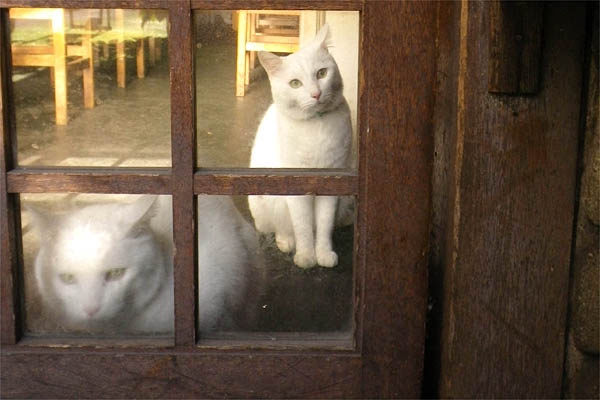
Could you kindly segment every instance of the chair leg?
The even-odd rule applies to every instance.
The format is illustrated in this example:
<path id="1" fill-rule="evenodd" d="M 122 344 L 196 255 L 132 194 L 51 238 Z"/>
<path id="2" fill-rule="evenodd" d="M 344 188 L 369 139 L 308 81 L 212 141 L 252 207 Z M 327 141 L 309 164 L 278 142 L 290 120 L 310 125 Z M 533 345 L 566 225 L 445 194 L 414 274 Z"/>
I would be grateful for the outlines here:
<path id="1" fill-rule="evenodd" d="M 149 37 L 148 40 L 148 44 L 149 50 L 148 48 L 149 61 L 151 67 L 155 66 L 156 61 L 155 57 L 156 51 L 156 41 L 154 37 Z"/>
<path id="2" fill-rule="evenodd" d="M 91 39 L 91 15 L 90 15 L 86 24 L 86 30 L 87 32 L 82 41 L 82 45 L 86 50 L 88 58 L 88 67 L 83 70 L 83 84 L 84 104 L 85 108 L 94 108 L 94 52 Z"/>
<path id="3" fill-rule="evenodd" d="M 125 42 L 121 40 L 117 40 L 116 47 L 116 52 L 117 74 L 117 81 L 118 87 L 122 88 L 126 88 L 126 67 L 125 46 Z"/>
<path id="4" fill-rule="evenodd" d="M 257 53 L 253 51 L 247 51 L 246 54 L 245 79 L 245 84 L 247 87 L 250 83 L 250 73 L 254 67 L 255 58 Z M 252 35 L 254 34 L 257 22 L 255 13 L 251 13 L 248 15 L 247 36 L 247 41 L 252 40 Z"/>
<path id="5" fill-rule="evenodd" d="M 247 74 L 248 80 L 247 84 L 251 83 L 249 81 L 250 75 L 255 68 L 257 55 L 257 52 L 253 51 L 249 51 L 249 63 L 247 67 L 247 69 L 249 72 Z"/>
<path id="6" fill-rule="evenodd" d="M 54 80 L 56 125 L 66 125 L 68 120 L 67 117 L 67 98 L 66 53 L 66 46 L 64 30 L 64 14 L 56 12 L 52 20 L 54 57 Z"/>
<path id="7" fill-rule="evenodd" d="M 245 96 L 246 57 L 246 53 L 245 48 L 246 48 L 247 14 L 246 10 L 239 11 L 238 24 L 238 37 L 237 58 L 236 81 L 236 96 Z"/>
<path id="8" fill-rule="evenodd" d="M 245 65 L 244 72 L 245 70 L 244 82 L 246 86 L 249 85 L 250 75 L 250 67 L 251 53 L 250 51 L 246 51 L 245 54 Z"/>
<path id="9" fill-rule="evenodd" d="M 156 42 L 155 53 L 155 61 L 158 62 L 162 59 L 162 47 L 163 43 L 162 38 L 156 38 Z"/>
<path id="10" fill-rule="evenodd" d="M 125 52 L 124 29 L 124 9 L 116 9 L 115 12 L 115 26 L 117 30 L 119 30 L 120 37 L 117 39 L 116 46 L 117 79 L 118 87 L 122 88 L 126 88 L 126 61 Z"/>
<path id="11" fill-rule="evenodd" d="M 137 77 L 141 79 L 145 77 L 145 65 L 144 61 L 145 45 L 145 41 L 143 38 L 137 40 L 136 56 L 137 72 Z"/>

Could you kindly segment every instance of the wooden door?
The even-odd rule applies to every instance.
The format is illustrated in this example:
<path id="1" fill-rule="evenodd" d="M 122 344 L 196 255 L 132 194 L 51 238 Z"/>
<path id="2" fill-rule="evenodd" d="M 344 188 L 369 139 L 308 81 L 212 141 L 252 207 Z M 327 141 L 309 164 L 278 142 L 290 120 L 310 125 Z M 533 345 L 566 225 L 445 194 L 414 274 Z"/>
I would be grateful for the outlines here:
<path id="1" fill-rule="evenodd" d="M 432 162 L 432 124 L 434 97 L 436 4 L 427 2 L 367 1 L 353 0 L 295 1 L 231 0 L 217 2 L 206 0 L 86 0 L 48 1 L 6 0 L 2 4 L 2 29 L 0 38 L 2 98 L 2 145 L 0 168 L 2 314 L 1 391 L 2 398 L 41 397 L 119 397 L 158 398 L 221 397 L 374 398 L 419 396 L 423 361 L 427 284 L 426 275 L 430 210 L 430 182 Z M 296 170 L 197 169 L 195 151 L 195 100 L 192 10 L 217 9 L 257 9 L 354 10 L 361 14 L 358 117 L 359 169 L 346 171 Z M 8 7 L 161 8 L 169 11 L 172 168 L 159 169 L 21 168 L 15 163 L 15 130 L 10 71 Z M 347 194 L 357 196 L 357 211 L 353 300 L 354 318 L 352 339 L 334 347 L 316 337 L 269 346 L 225 342 L 208 347 L 198 342 L 195 326 L 194 261 L 194 196 L 198 194 Z M 51 339 L 32 342 L 21 329 L 21 311 L 19 194 L 46 192 L 168 194 L 173 197 L 175 258 L 175 335 L 173 345 L 151 345 L 141 342 L 100 346 L 82 341 L 55 346 Z"/>

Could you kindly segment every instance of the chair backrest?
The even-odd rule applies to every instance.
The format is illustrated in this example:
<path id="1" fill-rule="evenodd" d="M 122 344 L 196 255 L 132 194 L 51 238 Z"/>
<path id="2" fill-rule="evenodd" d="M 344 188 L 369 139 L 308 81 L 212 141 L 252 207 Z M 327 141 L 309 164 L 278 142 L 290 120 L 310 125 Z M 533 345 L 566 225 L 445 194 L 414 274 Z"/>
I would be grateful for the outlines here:
<path id="1" fill-rule="evenodd" d="M 252 42 L 269 43 L 299 43 L 300 31 L 300 11 L 251 11 L 249 14 L 251 18 L 250 25 L 250 29 L 248 41 Z"/>

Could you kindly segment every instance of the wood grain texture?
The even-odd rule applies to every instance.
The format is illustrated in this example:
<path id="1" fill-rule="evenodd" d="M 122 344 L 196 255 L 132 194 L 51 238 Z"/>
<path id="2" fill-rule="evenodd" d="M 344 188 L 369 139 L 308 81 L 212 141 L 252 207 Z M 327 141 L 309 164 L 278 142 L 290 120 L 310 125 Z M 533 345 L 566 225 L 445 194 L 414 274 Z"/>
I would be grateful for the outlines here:
<path id="1" fill-rule="evenodd" d="M 489 10 L 489 50 L 488 73 L 488 90 L 493 93 L 498 93 L 519 95 L 526 94 L 535 94 L 538 90 L 541 77 L 542 35 L 544 20 L 544 2 L 494 0 L 487 3 Z"/>
<path id="2" fill-rule="evenodd" d="M 361 10 L 364 0 L 191 0 L 191 6 L 195 9 L 294 9 L 349 10 Z M 146 9 L 160 8 L 167 9 L 172 0 L 3 0 L 2 7 L 52 7 L 75 8 L 123 8 Z"/>
<path id="3" fill-rule="evenodd" d="M 32 354 L 3 352 L 1 362 L 11 370 L 3 366 L 1 379 L 3 398 L 143 398 L 154 399 L 177 398 L 332 398 L 345 399 L 355 397 L 360 383 L 360 356 L 333 356 L 313 354 L 227 354 L 207 353 L 203 354 L 159 353 L 144 355 L 124 351 L 115 353 L 56 352 Z"/>
<path id="4" fill-rule="evenodd" d="M 47 7 L 52 8 L 56 7 L 65 8 L 89 8 L 94 9 L 98 8 L 133 9 L 164 9 L 168 8 L 170 3 L 178 0 L 2 0 L 2 7 Z"/>
<path id="5" fill-rule="evenodd" d="M 440 397 L 507 398 L 558 398 L 561 394 L 561 386 L 573 218 L 585 20 L 585 3 L 546 3 L 546 29 L 544 36 L 543 86 L 537 96 L 521 97 L 494 96 L 487 93 L 488 17 L 486 2 L 464 2 L 462 2 L 458 77 L 451 76 L 446 79 L 458 79 L 456 124 L 453 130 L 455 145 L 453 180 L 455 187 L 451 193 L 451 226 L 448 230 L 447 265 L 444 289 L 444 315 Z"/>
<path id="6" fill-rule="evenodd" d="M 194 230 L 196 211 L 193 189 L 193 176 L 196 163 L 195 151 L 196 147 L 195 105 L 195 84 L 192 17 L 188 0 L 174 0 L 169 3 L 169 42 L 178 44 L 169 48 L 171 95 L 172 168 L 173 180 L 172 185 L 173 207 L 174 263 L 175 313 L 175 343 L 179 346 L 193 346 L 196 340 L 195 329 L 196 292 L 195 288 L 196 266 L 195 235 Z"/>
<path id="7" fill-rule="evenodd" d="M 361 30 L 359 151 L 360 165 L 358 174 L 321 171 L 275 173 L 259 177 L 254 170 L 230 175 L 200 170 L 195 176 L 194 74 L 190 3 L 186 0 L 173 0 L 168 2 L 170 14 L 170 42 L 178 45 L 170 47 L 171 90 L 172 174 L 168 184 L 163 175 L 153 177 L 133 176 L 130 183 L 139 190 L 145 178 L 153 186 L 147 191 L 162 191 L 170 187 L 174 202 L 175 282 L 175 346 L 149 349 L 81 348 L 60 349 L 49 347 L 38 348 L 22 345 L 1 346 L 0 397 L 5 398 L 31 397 L 36 398 L 199 398 L 265 398 L 270 397 L 323 398 L 419 397 L 423 358 L 426 293 L 426 259 L 430 206 L 432 151 L 432 125 L 435 71 L 435 2 L 370 1 L 365 3 L 328 0 L 323 2 L 295 1 L 272 3 L 284 7 L 301 7 L 310 4 L 319 9 L 350 9 L 362 7 Z M 195 347 L 194 309 L 195 305 L 194 194 L 208 189 L 242 193 L 273 190 L 285 193 L 302 190 L 358 194 L 357 265 L 355 271 L 356 350 L 314 349 L 314 339 L 303 349 L 273 350 L 245 348 L 201 350 Z M 46 190 L 53 184 L 41 174 L 16 171 L 10 176 L 15 191 L 40 185 Z M 65 183 L 69 187 L 91 190 L 94 181 L 84 173 L 77 173 L 78 183 Z M 106 190 L 127 189 L 110 182 L 103 184 Z M 70 171 L 60 170 L 54 178 L 63 179 Z M 243 2 L 223 1 L 223 8 Z M 110 176 L 119 181 L 118 172 L 112 170 Z"/>
<path id="8" fill-rule="evenodd" d="M 458 59 L 456 55 L 459 44 L 460 2 L 438 2 L 437 62 L 436 97 L 434 115 L 434 162 L 432 180 L 432 220 L 430 228 L 430 241 L 428 274 L 429 288 L 429 297 L 423 391 L 422 398 L 439 398 L 438 385 L 440 370 L 440 348 L 442 324 L 442 298 L 445 267 L 448 262 L 445 249 L 447 236 L 449 232 L 450 208 L 450 191 L 452 187 L 453 141 L 456 128 L 456 114 L 457 80 L 452 78 L 458 76 Z"/>
<path id="9" fill-rule="evenodd" d="M 9 37 L 8 11 L 0 9 L 0 146 L 0 298 L 0 343 L 5 344 L 12 344 L 18 340 L 20 333 L 18 322 L 20 315 L 19 311 L 18 290 L 17 256 L 18 252 L 17 241 L 13 239 L 17 236 L 17 227 L 19 226 L 18 197 L 7 193 L 7 172 L 14 164 L 12 146 L 14 129 L 11 129 L 12 121 L 11 115 L 15 114 L 10 100 L 12 89 L 9 78 L 11 65 L 8 49 L 10 48 Z"/>
<path id="10" fill-rule="evenodd" d="M 301 10 L 305 9 L 316 10 L 361 10 L 365 0 L 215 0 L 191 0 L 191 5 L 193 9 L 249 9 L 253 10 L 268 9 L 280 9 Z"/>
<path id="11" fill-rule="evenodd" d="M 367 2 L 363 16 L 365 33 L 365 74 L 369 87 L 365 159 L 364 204 L 366 216 L 366 253 L 363 313 L 363 396 L 367 398 L 414 398 L 419 397 L 424 347 L 425 315 L 427 292 L 427 258 L 430 215 L 431 173 L 433 145 L 433 109 L 434 105 L 436 2 Z M 394 51 L 381 51 L 392 44 Z"/>
<path id="12" fill-rule="evenodd" d="M 280 171 L 272 169 L 256 171 L 252 170 L 228 171 L 216 171 L 204 170 L 195 174 L 194 179 L 194 194 L 221 194 L 238 195 L 261 194 L 306 194 L 329 195 L 358 195 L 358 177 L 352 172 L 329 172 L 315 170 L 304 172 L 290 170 Z"/>
<path id="13" fill-rule="evenodd" d="M 170 194 L 172 177 L 169 168 L 71 168 L 67 169 L 51 168 L 16 168 L 7 173 L 7 188 L 9 193 L 32 193 L 55 192 L 146 194 Z M 226 194 L 230 195 L 253 194 L 302 194 L 311 193 L 324 195 L 335 194 L 358 194 L 358 178 L 354 172 L 314 170 L 303 171 L 285 170 L 251 170 L 234 169 L 230 170 L 203 170 L 194 174 L 194 194 Z"/>
<path id="14" fill-rule="evenodd" d="M 169 194 L 171 190 L 171 177 L 169 169 L 142 169 L 128 168 L 122 169 L 102 168 L 88 169 L 84 168 L 70 169 L 46 168 L 18 168 L 10 171 L 7 175 L 8 193 L 32 193 L 55 192 L 59 193 L 76 192 L 80 193 L 143 194 Z"/>

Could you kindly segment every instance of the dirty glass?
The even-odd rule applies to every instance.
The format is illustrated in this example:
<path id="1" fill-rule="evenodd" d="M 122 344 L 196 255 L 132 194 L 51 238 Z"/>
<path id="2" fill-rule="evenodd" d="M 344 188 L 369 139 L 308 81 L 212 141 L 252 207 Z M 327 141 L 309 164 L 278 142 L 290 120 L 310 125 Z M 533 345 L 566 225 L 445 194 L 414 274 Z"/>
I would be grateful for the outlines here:
<path id="1" fill-rule="evenodd" d="M 172 210 L 171 197 L 147 195 L 43 194 L 21 194 L 22 242 L 23 246 L 24 324 L 27 337 L 53 337 L 114 338 L 146 336 L 168 338 L 173 336 Z"/>
<path id="2" fill-rule="evenodd" d="M 163 10 L 80 9 L 44 8 L 18 9 L 9 9 L 11 46 L 13 99 L 16 122 L 17 162 L 21 166 L 167 167 L 171 165 L 170 132 L 170 102 L 167 27 L 168 13 Z"/>
<path id="3" fill-rule="evenodd" d="M 359 20 L 359 13 L 355 11 L 228 10 L 224 11 L 198 11 L 194 13 L 195 31 L 195 45 L 198 167 L 236 167 L 347 168 L 356 166 Z M 280 146 L 276 152 L 274 121 L 280 117 L 275 111 L 267 113 L 274 99 L 278 110 L 290 117 L 286 132 L 294 132 L 287 136 L 280 132 Z M 284 58 L 263 56 L 260 51 L 271 53 Z M 278 68 L 279 60 L 283 60 L 283 68 Z M 265 69 L 264 64 L 274 66 Z"/>
<path id="4" fill-rule="evenodd" d="M 291 339 L 306 335 L 318 340 L 349 341 L 353 331 L 353 294 L 354 197 L 344 196 L 337 199 L 337 214 L 330 220 L 315 208 L 307 213 L 315 215 L 316 232 L 328 224 L 332 230 L 326 235 L 331 241 L 336 257 L 335 262 L 325 266 L 319 250 L 313 264 L 298 265 L 298 240 L 295 248 L 280 246 L 278 236 L 292 228 L 289 221 L 279 223 L 280 230 L 276 235 L 267 222 L 269 211 L 264 210 L 262 200 L 275 203 L 290 200 L 287 196 L 219 196 L 199 195 L 198 200 L 198 328 L 201 345 L 209 340 L 239 339 L 250 344 L 253 339 L 266 341 L 275 346 L 278 339 Z M 310 205 L 317 204 L 315 196 L 294 196 L 306 199 Z M 315 237 L 310 245 L 318 241 Z M 306 225 L 311 231 L 314 226 Z"/>

